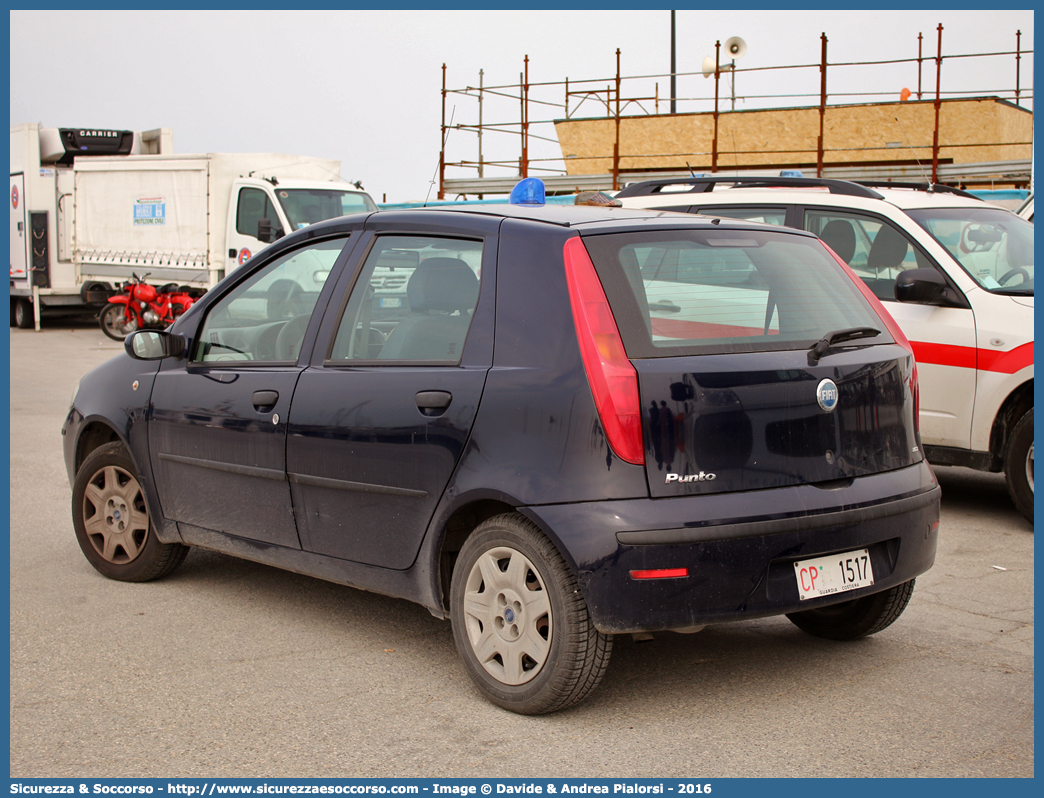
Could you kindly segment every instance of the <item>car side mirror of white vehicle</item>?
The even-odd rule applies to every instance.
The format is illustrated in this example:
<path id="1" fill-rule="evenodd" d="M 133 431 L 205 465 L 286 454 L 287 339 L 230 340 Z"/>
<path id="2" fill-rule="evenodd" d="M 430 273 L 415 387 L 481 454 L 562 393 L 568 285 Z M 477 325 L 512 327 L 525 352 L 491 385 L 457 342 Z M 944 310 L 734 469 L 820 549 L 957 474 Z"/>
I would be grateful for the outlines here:
<path id="1" fill-rule="evenodd" d="M 934 305 L 948 305 L 953 304 L 950 290 L 944 277 L 933 268 L 917 268 L 904 271 L 897 276 L 894 286 L 894 293 L 896 301 L 903 302 Z"/>
<path id="2" fill-rule="evenodd" d="M 124 342 L 125 349 L 128 355 L 134 359 L 147 361 L 163 359 L 167 357 L 180 357 L 185 353 L 187 346 L 186 340 L 183 336 L 163 330 L 140 330 L 128 335 Z"/>

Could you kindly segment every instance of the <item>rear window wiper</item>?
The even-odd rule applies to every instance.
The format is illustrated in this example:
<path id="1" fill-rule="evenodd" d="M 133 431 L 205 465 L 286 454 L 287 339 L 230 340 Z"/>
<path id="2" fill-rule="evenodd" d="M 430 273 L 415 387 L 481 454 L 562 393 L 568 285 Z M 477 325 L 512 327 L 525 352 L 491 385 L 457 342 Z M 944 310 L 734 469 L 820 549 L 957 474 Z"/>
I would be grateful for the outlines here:
<path id="1" fill-rule="evenodd" d="M 833 346 L 840 343 L 875 337 L 881 334 L 880 330 L 868 327 L 855 327 L 829 332 L 819 341 L 809 349 L 809 362 L 815 364 Z"/>

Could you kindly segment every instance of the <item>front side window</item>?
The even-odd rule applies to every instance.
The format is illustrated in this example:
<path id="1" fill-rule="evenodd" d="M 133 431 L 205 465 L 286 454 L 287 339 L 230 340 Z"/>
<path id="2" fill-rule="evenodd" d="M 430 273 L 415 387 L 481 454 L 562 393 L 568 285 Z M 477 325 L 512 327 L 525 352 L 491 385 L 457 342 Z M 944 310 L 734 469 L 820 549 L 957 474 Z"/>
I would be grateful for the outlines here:
<path id="1" fill-rule="evenodd" d="M 242 188 L 239 194 L 236 222 L 236 229 L 238 233 L 256 238 L 258 234 L 258 222 L 262 219 L 269 219 L 279 238 L 283 235 L 282 227 L 275 207 L 266 193 L 260 189 L 248 188 Z"/>
<path id="2" fill-rule="evenodd" d="M 239 284 L 210 308 L 194 348 L 193 361 L 209 363 L 230 362 L 295 362 L 299 356 L 304 334 L 321 291 L 347 239 L 341 237 L 312 243 L 304 247 L 285 253 Z"/>
<path id="3" fill-rule="evenodd" d="M 874 343 L 890 340 L 880 319 L 851 279 L 816 240 L 802 236 L 759 231 L 716 230 L 590 235 L 583 238 L 604 286 L 630 357 L 659 357 L 676 355 L 807 348 L 831 332 L 858 327 L 872 327 L 882 331 Z"/>
<path id="4" fill-rule="evenodd" d="M 937 240 L 981 287 L 995 293 L 1033 295 L 1034 267 L 1034 226 L 1029 222 L 999 208 L 957 208 L 912 210 L 907 213 Z"/>
<path id="5" fill-rule="evenodd" d="M 903 232 L 883 219 L 856 213 L 810 210 L 805 212 L 804 228 L 820 237 L 862 279 L 879 299 L 895 301 L 894 288 L 895 278 L 904 270 L 931 266 L 930 261 L 916 249 Z"/>
<path id="6" fill-rule="evenodd" d="M 483 246 L 481 241 L 423 236 L 388 235 L 376 238 L 349 297 L 327 361 L 333 363 L 349 361 L 459 363 L 474 310 L 478 300 Z"/>

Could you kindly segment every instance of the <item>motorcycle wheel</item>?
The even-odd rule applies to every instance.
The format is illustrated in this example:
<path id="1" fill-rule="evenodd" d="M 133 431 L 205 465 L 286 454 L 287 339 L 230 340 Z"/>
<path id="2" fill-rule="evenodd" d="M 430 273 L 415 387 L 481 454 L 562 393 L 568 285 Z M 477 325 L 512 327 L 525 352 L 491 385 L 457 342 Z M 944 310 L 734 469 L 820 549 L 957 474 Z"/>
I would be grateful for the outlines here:
<path id="1" fill-rule="evenodd" d="M 99 323 L 103 332 L 113 340 L 122 341 L 130 334 L 139 328 L 137 319 L 133 317 L 129 319 L 125 318 L 126 312 L 125 306 L 121 304 L 111 304 L 103 309 L 99 317 Z"/>

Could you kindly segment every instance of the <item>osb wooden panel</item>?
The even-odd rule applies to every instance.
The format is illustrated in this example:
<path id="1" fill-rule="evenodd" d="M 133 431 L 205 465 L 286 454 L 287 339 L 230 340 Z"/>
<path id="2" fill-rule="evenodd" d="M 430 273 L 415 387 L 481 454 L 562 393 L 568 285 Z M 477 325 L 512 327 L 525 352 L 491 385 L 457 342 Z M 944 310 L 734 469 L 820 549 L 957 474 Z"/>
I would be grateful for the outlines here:
<path id="1" fill-rule="evenodd" d="M 935 117 L 934 104 L 931 100 L 884 104 L 827 107 L 823 121 L 827 162 L 847 162 L 910 159 L 930 160 Z M 718 169 L 757 165 L 815 162 L 819 129 L 819 108 L 726 112 L 718 115 Z M 940 157 L 962 163 L 1030 158 L 1032 136 L 1033 114 L 1004 103 L 991 100 L 943 101 L 940 111 Z M 712 160 L 714 121 L 712 113 L 629 117 L 620 119 L 620 168 L 628 171 L 663 168 L 708 167 Z M 603 174 L 612 171 L 616 127 L 614 119 L 560 121 L 555 123 L 568 174 Z"/>

